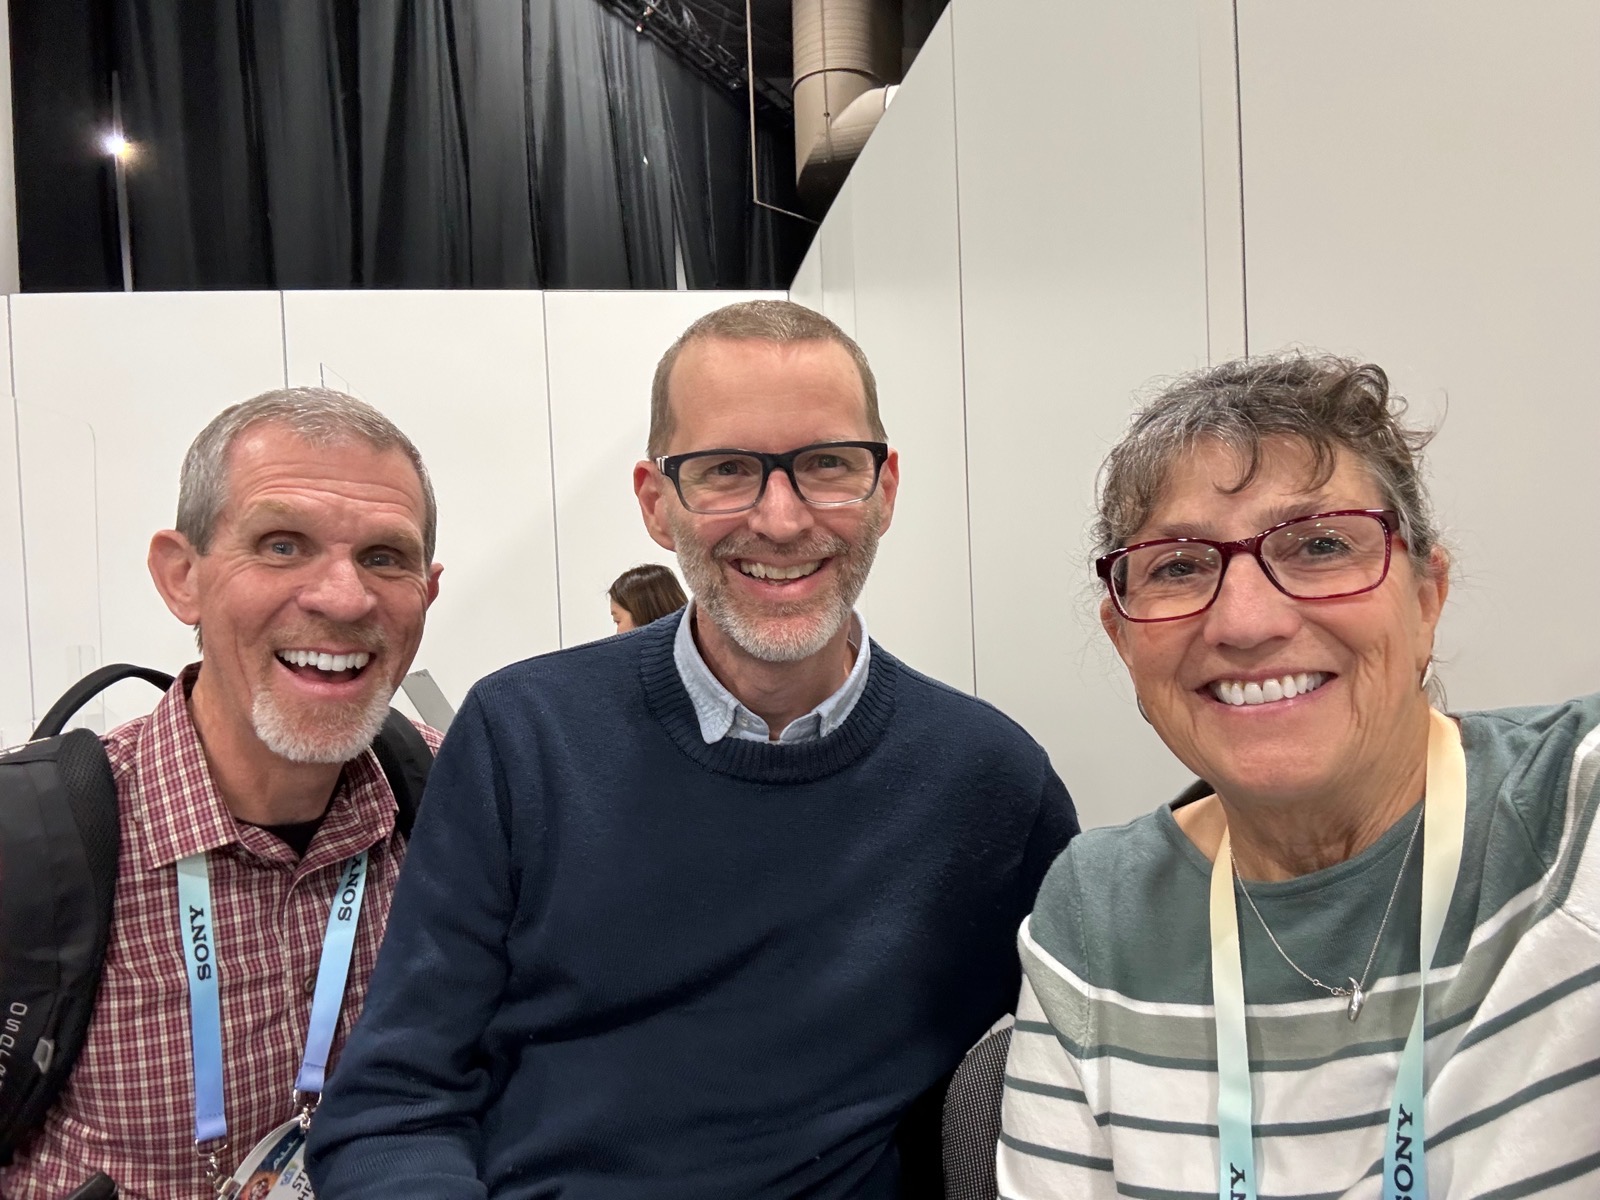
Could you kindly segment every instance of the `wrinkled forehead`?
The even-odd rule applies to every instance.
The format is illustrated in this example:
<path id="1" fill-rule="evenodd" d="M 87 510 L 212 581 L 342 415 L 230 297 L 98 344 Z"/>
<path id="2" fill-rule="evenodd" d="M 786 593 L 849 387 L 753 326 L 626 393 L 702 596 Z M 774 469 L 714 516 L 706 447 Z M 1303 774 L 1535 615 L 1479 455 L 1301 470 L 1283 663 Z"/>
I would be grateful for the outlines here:
<path id="1" fill-rule="evenodd" d="M 222 498 L 224 513 L 233 513 L 241 503 L 250 504 L 258 487 L 270 483 L 312 486 L 325 485 L 359 494 L 366 492 L 400 498 L 421 525 L 426 518 L 427 498 L 421 475 L 405 449 L 398 445 L 380 445 L 356 432 L 307 433 L 271 421 L 254 424 L 241 431 L 230 447 L 224 462 Z"/>
<path id="2" fill-rule="evenodd" d="M 1322 448 L 1298 437 L 1278 436 L 1243 445 L 1219 438 L 1203 437 L 1173 451 L 1150 474 L 1137 499 L 1137 511 L 1126 514 L 1130 538 L 1153 528 L 1200 521 L 1223 510 L 1248 505 L 1270 505 L 1262 510 L 1267 517 L 1336 499 L 1342 504 L 1377 504 L 1376 484 L 1364 463 L 1346 447 L 1334 442 Z"/>

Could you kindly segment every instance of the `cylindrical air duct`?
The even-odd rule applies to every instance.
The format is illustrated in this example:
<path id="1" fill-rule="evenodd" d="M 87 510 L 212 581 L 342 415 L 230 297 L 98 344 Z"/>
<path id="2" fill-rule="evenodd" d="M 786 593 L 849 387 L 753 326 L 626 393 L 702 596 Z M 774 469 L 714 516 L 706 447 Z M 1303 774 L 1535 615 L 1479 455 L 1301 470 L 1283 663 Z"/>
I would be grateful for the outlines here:
<path id="1" fill-rule="evenodd" d="M 803 198 L 816 207 L 832 197 L 886 106 L 890 92 L 884 86 L 898 78 L 901 53 L 898 4 L 894 0 L 793 0 L 794 108 L 797 183 Z"/>

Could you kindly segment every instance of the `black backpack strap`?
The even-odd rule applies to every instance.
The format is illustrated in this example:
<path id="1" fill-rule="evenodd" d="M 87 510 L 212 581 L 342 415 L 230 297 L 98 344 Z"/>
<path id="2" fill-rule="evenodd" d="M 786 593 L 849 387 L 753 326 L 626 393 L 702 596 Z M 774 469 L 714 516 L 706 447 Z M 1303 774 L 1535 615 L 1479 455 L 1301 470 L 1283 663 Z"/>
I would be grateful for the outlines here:
<path id="1" fill-rule="evenodd" d="M 31 740 L 55 736 L 61 732 L 70 718 L 90 700 L 111 685 L 125 678 L 139 678 L 151 683 L 163 692 L 169 690 L 174 681 L 172 676 L 154 669 L 128 664 L 109 664 L 90 673 L 71 687 L 47 712 L 33 732 Z"/>
<path id="2" fill-rule="evenodd" d="M 373 744 L 373 749 L 394 794 L 397 805 L 396 827 L 403 836 L 409 839 L 433 761 L 432 750 L 416 726 L 403 714 L 391 708 Z"/>
<path id="3" fill-rule="evenodd" d="M 0 1013 L 10 1050 L 0 1074 L 0 1161 L 8 1161 L 14 1147 L 42 1122 L 72 1070 L 86 1036 L 99 985 L 112 916 L 120 838 L 120 822 L 115 783 L 104 748 L 96 734 L 82 729 L 29 744 L 0 757 Z"/>

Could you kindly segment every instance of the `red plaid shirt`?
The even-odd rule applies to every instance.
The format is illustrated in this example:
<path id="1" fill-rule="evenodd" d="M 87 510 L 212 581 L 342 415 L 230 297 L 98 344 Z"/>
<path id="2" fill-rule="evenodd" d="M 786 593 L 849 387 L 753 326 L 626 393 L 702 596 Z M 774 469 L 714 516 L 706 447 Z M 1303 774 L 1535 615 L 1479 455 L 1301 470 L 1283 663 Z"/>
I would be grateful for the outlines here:
<path id="1" fill-rule="evenodd" d="M 77 1067 L 44 1126 L 0 1175 L 4 1200 L 59 1200 L 99 1169 L 114 1178 L 126 1200 L 213 1200 L 202 1163 L 195 1152 L 189 1004 L 176 885 L 176 862 L 189 854 L 208 852 L 223 1024 L 225 1101 L 230 1148 L 218 1157 L 228 1174 L 263 1135 L 293 1114 L 292 1092 L 303 1049 L 328 912 L 341 864 L 369 846 L 369 876 L 331 1062 L 335 1061 L 362 1005 L 404 850 L 394 831 L 395 802 L 372 751 L 348 763 L 323 823 L 302 860 L 270 832 L 234 821 L 214 786 L 185 699 L 197 668 L 192 666 L 149 716 L 124 724 L 103 739 L 117 783 L 122 823 L 115 914 L 97 1005 Z M 424 727 L 424 736 L 436 751 L 440 735 Z"/>

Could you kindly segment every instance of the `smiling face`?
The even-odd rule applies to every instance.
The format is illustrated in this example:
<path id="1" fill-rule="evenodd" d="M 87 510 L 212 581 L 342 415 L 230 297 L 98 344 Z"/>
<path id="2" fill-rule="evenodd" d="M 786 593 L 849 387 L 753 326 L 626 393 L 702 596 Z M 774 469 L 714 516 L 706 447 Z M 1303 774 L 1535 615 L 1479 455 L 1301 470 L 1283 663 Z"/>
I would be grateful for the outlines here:
<path id="1" fill-rule="evenodd" d="M 649 531 L 659 544 L 676 552 L 685 579 L 707 621 L 696 625 L 701 638 L 724 640 L 744 654 L 765 662 L 797 662 L 819 654 L 844 628 L 869 573 L 880 535 L 889 527 L 898 483 L 898 457 L 892 450 L 880 474 L 878 489 L 866 502 L 830 508 L 813 508 L 798 497 L 783 472 L 774 472 L 757 507 L 728 515 L 697 515 L 684 509 L 673 486 L 647 461 L 635 467 L 635 486 Z M 706 449 L 736 449 L 781 453 L 814 443 L 871 439 L 861 379 L 847 350 L 832 341 L 779 343 L 752 339 L 705 338 L 685 346 L 672 371 L 670 392 L 674 421 L 668 455 Z"/>
<path id="2" fill-rule="evenodd" d="M 1254 558 L 1234 556 L 1213 606 L 1197 616 L 1160 623 L 1127 623 L 1104 601 L 1101 619 L 1128 668 L 1150 721 L 1176 756 L 1226 797 L 1256 796 L 1287 800 L 1336 795 L 1378 778 L 1402 777 L 1412 766 L 1413 748 L 1426 727 L 1428 703 L 1419 682 L 1431 655 L 1434 631 L 1448 586 L 1441 554 L 1430 576 L 1418 578 L 1397 536 L 1387 579 L 1374 591 L 1340 600 L 1294 600 L 1269 583 Z M 1249 537 L 1284 520 L 1330 510 L 1384 507 L 1382 495 L 1358 460 L 1342 449 L 1326 485 L 1307 491 L 1312 459 L 1298 443 L 1281 441 L 1265 445 L 1261 469 L 1251 485 L 1234 495 L 1228 491 L 1242 476 L 1245 462 L 1233 449 L 1204 441 L 1173 467 L 1160 503 L 1126 544 L 1170 536 L 1197 536 L 1224 542 Z"/>
<path id="3" fill-rule="evenodd" d="M 297 763 L 346 762 L 370 744 L 419 645 L 426 610 L 436 595 L 440 568 L 423 560 L 423 494 L 416 471 L 401 449 L 377 450 L 357 439 L 316 446 L 281 426 L 265 424 L 247 429 L 234 444 L 228 460 L 227 500 L 204 555 L 174 530 L 157 535 L 151 546 L 151 572 L 174 615 L 203 631 L 204 658 L 191 700 L 197 728 L 211 755 L 226 744 L 249 753 L 254 744 Z"/>

